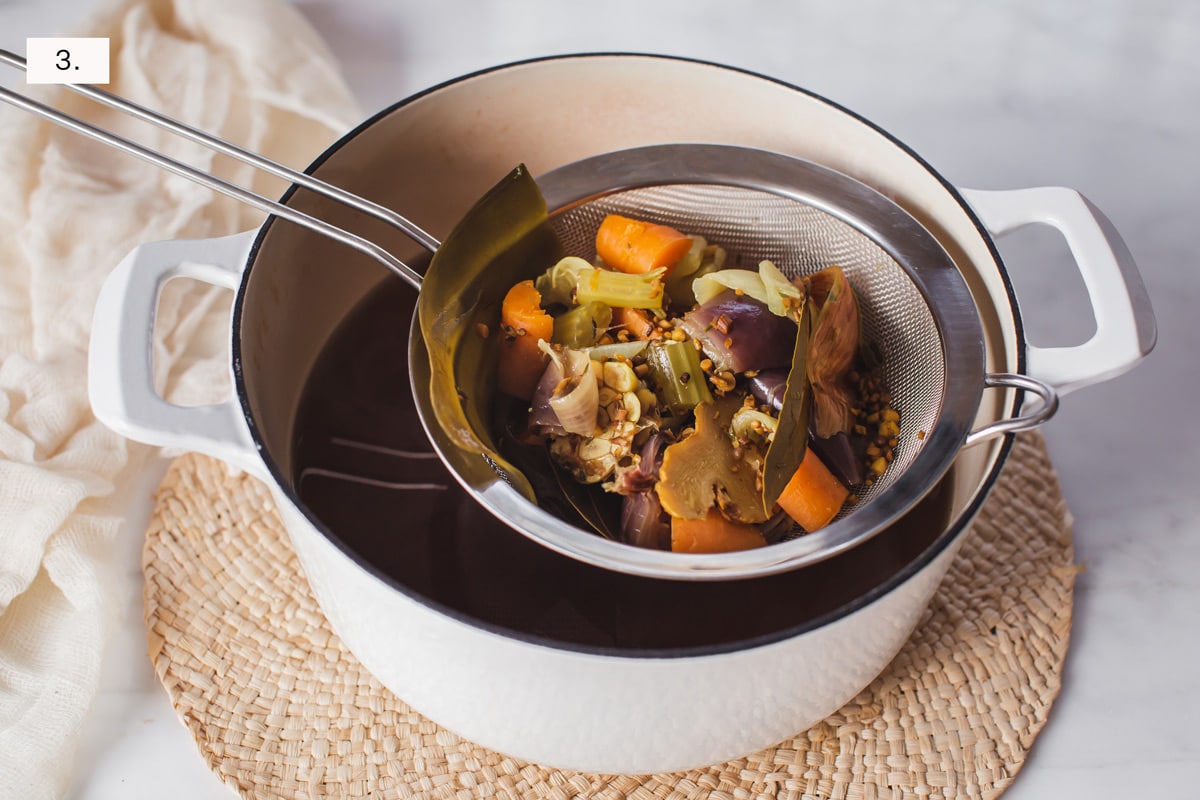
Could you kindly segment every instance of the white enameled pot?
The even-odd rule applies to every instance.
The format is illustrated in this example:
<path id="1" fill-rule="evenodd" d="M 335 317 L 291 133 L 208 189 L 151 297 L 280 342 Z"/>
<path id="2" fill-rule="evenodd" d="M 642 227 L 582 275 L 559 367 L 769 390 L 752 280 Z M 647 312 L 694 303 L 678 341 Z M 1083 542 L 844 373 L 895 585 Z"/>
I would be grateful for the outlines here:
<path id="1" fill-rule="evenodd" d="M 1005 437 L 963 450 L 954 465 L 951 521 L 906 563 L 829 611 L 768 632 L 707 647 L 605 647 L 566 642 L 496 624 L 448 607 L 385 574 L 307 509 L 292 486 L 293 431 L 301 389 L 322 347 L 351 309 L 380 281 L 393 280 L 376 263 L 319 236 L 274 220 L 257 230 L 217 240 L 157 242 L 137 248 L 112 273 L 97 303 L 89 375 L 92 404 L 101 420 L 132 439 L 208 453 L 255 474 L 268 484 L 315 595 L 344 643 L 381 682 L 434 721 L 481 745 L 546 765 L 598 772 L 643 773 L 683 769 L 723 761 L 778 742 L 834 711 L 880 673 L 909 635 L 1005 461 L 1011 442 Z M 852 176 L 896 201 L 933 233 L 960 269 L 975 299 L 985 334 L 987 370 L 1031 374 L 1065 392 L 1116 375 L 1139 361 L 1154 346 L 1154 319 L 1132 261 L 1108 221 L 1075 191 L 1053 188 L 1003 192 L 959 191 L 891 136 L 827 100 L 764 77 L 708 63 L 652 56 L 603 54 L 563 57 L 512 64 L 461 78 L 401 102 L 348 133 L 309 168 L 318 177 L 405 213 L 434 234 L 445 235 L 478 197 L 518 162 L 535 175 L 598 152 L 682 140 L 735 144 L 793 154 Z M 149 344 L 158 292 L 165 281 L 182 275 L 227 287 L 235 292 L 231 342 L 235 394 L 219 405 L 197 408 L 173 407 L 153 393 Z M 1034 222 L 1058 227 L 1075 256 L 1092 302 L 1098 330 L 1088 342 L 1072 348 L 1037 349 L 1025 344 L 1017 304 L 991 236 Z M 403 259 L 418 260 L 422 251 L 397 233 L 322 199 L 296 191 L 287 203 L 373 239 Z M 986 393 L 976 427 L 1012 416 L 1019 400 L 1014 391 Z"/>

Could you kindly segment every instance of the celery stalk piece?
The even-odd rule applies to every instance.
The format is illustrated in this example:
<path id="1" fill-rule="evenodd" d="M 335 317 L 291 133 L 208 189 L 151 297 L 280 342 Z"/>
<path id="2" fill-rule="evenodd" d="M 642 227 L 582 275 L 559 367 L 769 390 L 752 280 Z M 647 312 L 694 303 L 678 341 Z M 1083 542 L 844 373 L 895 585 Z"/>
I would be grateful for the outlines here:
<path id="1" fill-rule="evenodd" d="M 645 351 L 646 359 L 657 388 L 656 393 L 660 402 L 671 410 L 674 415 L 682 415 L 690 412 L 700 403 L 713 400 L 701 367 L 699 353 L 690 342 L 665 341 L 652 343 Z"/>
<path id="2" fill-rule="evenodd" d="M 577 303 L 599 302 L 611 307 L 617 307 L 661 310 L 663 298 L 663 279 L 666 269 L 661 267 L 642 274 L 630 274 L 592 267 L 588 270 L 579 270 L 575 298 Z"/>

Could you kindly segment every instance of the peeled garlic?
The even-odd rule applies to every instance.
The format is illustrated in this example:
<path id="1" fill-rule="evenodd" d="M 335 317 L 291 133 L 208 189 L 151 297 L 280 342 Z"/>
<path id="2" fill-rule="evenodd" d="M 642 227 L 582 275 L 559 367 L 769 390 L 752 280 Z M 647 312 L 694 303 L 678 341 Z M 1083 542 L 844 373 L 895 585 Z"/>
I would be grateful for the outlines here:
<path id="1" fill-rule="evenodd" d="M 628 422 L 635 423 L 641 418 L 642 410 L 641 403 L 637 394 L 631 391 L 626 391 L 622 396 L 622 404 L 626 412 L 626 419 Z"/>
<path id="2" fill-rule="evenodd" d="M 631 365 L 620 361 L 604 361 L 603 366 L 603 381 L 604 385 L 618 392 L 627 392 L 632 391 L 637 387 L 638 379 Z"/>

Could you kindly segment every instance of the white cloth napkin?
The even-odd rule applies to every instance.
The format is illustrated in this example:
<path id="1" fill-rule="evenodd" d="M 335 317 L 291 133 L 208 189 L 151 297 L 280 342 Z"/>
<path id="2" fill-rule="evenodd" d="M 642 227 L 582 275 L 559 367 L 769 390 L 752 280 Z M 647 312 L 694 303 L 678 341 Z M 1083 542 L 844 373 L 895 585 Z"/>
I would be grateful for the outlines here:
<path id="1" fill-rule="evenodd" d="M 0 116 L 0 798 L 59 798 L 68 789 L 79 731 L 94 698 L 104 650 L 114 628 L 121 575 L 114 562 L 115 537 L 142 535 L 123 526 L 126 489 L 154 451 L 124 440 L 100 425 L 90 413 L 86 391 L 86 351 L 95 296 L 106 273 L 135 245 L 158 239 L 221 236 L 256 226 L 259 212 L 5 105 Z M 360 118 L 327 48 L 295 9 L 273 0 L 119 0 L 104 5 L 75 35 L 111 37 L 112 92 L 300 168 Z M 175 280 L 162 302 L 157 350 L 160 389 L 174 401 L 209 401 L 226 389 L 228 293 Z M 58 89 L 38 94 L 53 105 L 272 196 L 280 194 L 281 182 Z"/>

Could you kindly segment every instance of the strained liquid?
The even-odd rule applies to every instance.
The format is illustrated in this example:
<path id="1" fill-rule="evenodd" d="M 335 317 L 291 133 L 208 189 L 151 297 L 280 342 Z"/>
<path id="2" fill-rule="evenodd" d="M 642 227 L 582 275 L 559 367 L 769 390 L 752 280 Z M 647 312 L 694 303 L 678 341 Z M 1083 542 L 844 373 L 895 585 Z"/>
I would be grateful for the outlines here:
<path id="1" fill-rule="evenodd" d="M 322 351 L 303 392 L 294 435 L 292 481 L 303 504 L 357 560 L 414 596 L 481 624 L 559 643 L 626 650 L 676 651 L 727 646 L 792 634 L 841 609 L 855 607 L 868 592 L 891 579 L 932 545 L 949 522 L 949 477 L 901 521 L 848 553 L 790 573 L 736 581 L 684 582 L 642 578 L 587 565 L 548 550 L 500 523 L 462 491 L 429 447 L 410 392 L 407 367 L 408 335 L 416 293 L 399 281 L 386 280 L 349 315 Z"/>

